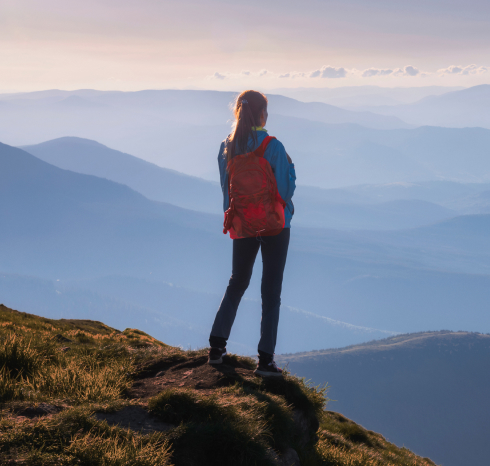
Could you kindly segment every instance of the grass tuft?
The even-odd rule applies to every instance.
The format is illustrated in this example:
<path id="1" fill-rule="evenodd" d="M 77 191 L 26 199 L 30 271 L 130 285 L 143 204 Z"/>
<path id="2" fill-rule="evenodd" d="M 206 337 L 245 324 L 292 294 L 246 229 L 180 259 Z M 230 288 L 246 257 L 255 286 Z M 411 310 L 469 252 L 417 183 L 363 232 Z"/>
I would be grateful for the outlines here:
<path id="1" fill-rule="evenodd" d="M 170 444 L 161 434 L 141 435 L 128 430 L 108 426 L 107 422 L 94 420 L 91 409 L 83 408 L 73 408 L 50 418 L 42 419 L 32 422 L 16 422 L 11 418 L 4 418 L 0 423 L 0 456 L 2 465 L 12 458 L 22 459 L 24 464 L 35 465 L 68 465 L 121 466 L 125 465 L 146 466 L 168 466 L 172 465 Z"/>
<path id="2" fill-rule="evenodd" d="M 0 304 L 0 464 L 18 464 L 50 466 L 94 465 L 99 466 L 200 466 L 208 463 L 217 466 L 270 466 L 280 464 L 278 456 L 292 446 L 300 456 L 301 464 L 315 466 L 435 466 L 430 460 L 418 457 L 408 450 L 392 445 L 380 435 L 365 429 L 339 414 L 325 410 L 327 386 L 315 387 L 285 371 L 283 379 L 264 379 L 252 376 L 255 360 L 235 355 L 226 356 L 223 364 L 240 369 L 226 382 L 235 384 L 206 390 L 177 388 L 164 390 L 148 401 L 148 411 L 174 427 L 164 432 L 146 435 L 97 420 L 95 412 L 117 412 L 134 403 L 145 410 L 146 402 L 142 399 L 129 400 L 127 390 L 132 383 L 149 384 L 160 381 L 152 378 L 159 372 L 171 369 L 175 377 L 181 377 L 188 368 L 206 367 L 207 349 L 188 351 L 169 346 L 136 329 L 127 329 L 121 332 L 95 321 L 52 320 L 10 310 Z M 33 413 L 42 417 L 32 419 L 23 418 Z"/>

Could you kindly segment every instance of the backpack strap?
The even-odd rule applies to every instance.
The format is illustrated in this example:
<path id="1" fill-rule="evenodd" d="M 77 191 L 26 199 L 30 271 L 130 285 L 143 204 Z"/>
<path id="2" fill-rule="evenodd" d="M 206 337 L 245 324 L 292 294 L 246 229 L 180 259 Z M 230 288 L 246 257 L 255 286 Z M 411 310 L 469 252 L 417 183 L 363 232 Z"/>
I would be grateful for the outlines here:
<path id="1" fill-rule="evenodd" d="M 266 136 L 261 144 L 253 153 L 258 157 L 263 157 L 266 149 L 269 143 L 272 139 L 276 139 L 275 137 L 271 136 Z"/>

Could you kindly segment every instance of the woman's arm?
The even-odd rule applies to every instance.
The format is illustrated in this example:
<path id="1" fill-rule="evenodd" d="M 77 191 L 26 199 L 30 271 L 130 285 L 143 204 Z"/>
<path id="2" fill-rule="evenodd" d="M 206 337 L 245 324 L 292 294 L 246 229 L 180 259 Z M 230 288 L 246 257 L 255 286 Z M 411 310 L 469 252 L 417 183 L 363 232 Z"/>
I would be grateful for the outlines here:
<path id="1" fill-rule="evenodd" d="M 276 140 L 273 147 L 274 151 L 274 156 L 269 159 L 275 176 L 279 193 L 285 202 L 289 202 L 293 196 L 296 187 L 295 183 L 296 177 L 294 165 L 291 159 L 285 150 L 283 144 Z"/>
<path id="2" fill-rule="evenodd" d="M 221 144 L 220 149 L 218 156 L 218 162 L 220 174 L 220 182 L 223 194 L 223 211 L 227 210 L 229 206 L 228 181 L 228 176 L 226 170 L 227 164 L 224 155 L 225 144 L 224 140 Z"/>

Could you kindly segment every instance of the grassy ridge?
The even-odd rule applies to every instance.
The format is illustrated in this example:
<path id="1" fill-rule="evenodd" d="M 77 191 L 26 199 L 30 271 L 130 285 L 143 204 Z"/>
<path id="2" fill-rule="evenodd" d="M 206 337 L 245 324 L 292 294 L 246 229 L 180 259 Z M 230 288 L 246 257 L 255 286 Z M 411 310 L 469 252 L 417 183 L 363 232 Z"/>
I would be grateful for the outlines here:
<path id="1" fill-rule="evenodd" d="M 184 366 L 202 364 L 206 350 L 186 351 L 163 344 L 141 331 L 130 329 L 120 332 L 99 322 L 70 320 L 51 320 L 12 310 L 0 305 L 0 397 L 2 416 L 0 423 L 0 464 L 56 465 L 81 465 L 192 466 L 211 464 L 218 466 L 242 465 L 267 466 L 301 463 L 310 466 L 434 465 L 431 461 L 388 443 L 381 435 L 368 431 L 340 415 L 325 410 L 325 388 L 311 387 L 304 381 L 286 374 L 285 380 L 263 380 L 252 375 L 253 360 L 233 355 L 227 358 L 224 365 L 240 368 L 240 378 L 221 376 L 219 384 L 205 390 L 177 385 L 162 388 L 147 398 L 131 396 L 131 387 L 145 382 L 152 383 L 160 380 L 151 368 L 163 363 L 174 370 L 172 377 L 184 380 L 189 372 Z M 122 413 L 126 407 L 139 407 L 145 415 L 168 427 L 159 431 L 146 431 L 114 424 L 98 417 L 97 413 Z M 205 366 L 207 372 L 219 370 Z M 27 415 L 36 410 L 37 416 Z"/>

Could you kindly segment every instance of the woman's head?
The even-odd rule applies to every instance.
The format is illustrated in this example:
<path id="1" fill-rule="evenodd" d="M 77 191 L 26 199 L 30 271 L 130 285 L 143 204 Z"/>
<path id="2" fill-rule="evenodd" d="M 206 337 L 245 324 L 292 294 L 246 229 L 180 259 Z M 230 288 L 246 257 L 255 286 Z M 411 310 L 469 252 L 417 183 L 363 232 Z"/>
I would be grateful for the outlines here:
<path id="1" fill-rule="evenodd" d="M 233 110 L 235 119 L 232 132 L 228 140 L 226 150 L 226 156 L 228 161 L 233 158 L 237 149 L 241 152 L 246 152 L 250 135 L 257 142 L 255 130 L 252 128 L 265 125 L 267 118 L 267 107 L 268 101 L 265 95 L 259 92 L 251 90 L 246 90 L 239 95 L 235 100 Z"/>

